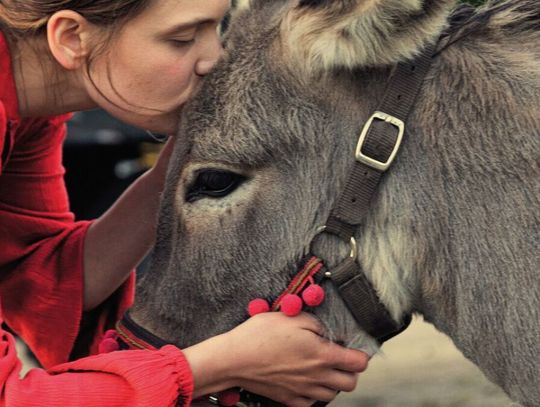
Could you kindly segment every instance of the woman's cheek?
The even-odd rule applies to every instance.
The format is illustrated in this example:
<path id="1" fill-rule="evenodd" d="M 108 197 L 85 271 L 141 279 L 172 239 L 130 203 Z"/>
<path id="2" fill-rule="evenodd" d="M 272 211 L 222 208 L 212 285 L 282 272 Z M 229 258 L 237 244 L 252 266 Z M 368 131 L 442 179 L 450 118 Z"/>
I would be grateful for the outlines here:
<path id="1" fill-rule="evenodd" d="M 183 62 L 185 63 L 171 65 L 164 69 L 162 78 L 163 82 L 164 92 L 169 94 L 169 97 L 176 99 L 180 98 L 185 99 L 190 97 L 199 79 L 195 73 L 194 68 L 194 64 Z"/>

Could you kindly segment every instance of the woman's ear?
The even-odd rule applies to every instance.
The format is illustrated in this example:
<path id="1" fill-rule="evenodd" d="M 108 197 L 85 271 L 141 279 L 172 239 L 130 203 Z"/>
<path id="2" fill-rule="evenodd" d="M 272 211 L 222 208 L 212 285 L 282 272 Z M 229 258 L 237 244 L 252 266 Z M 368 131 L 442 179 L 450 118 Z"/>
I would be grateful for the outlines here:
<path id="1" fill-rule="evenodd" d="M 307 72 L 327 72 L 337 68 L 353 68 L 365 66 L 377 66 L 393 64 L 413 57 L 430 42 L 435 41 L 446 24 L 446 19 L 456 0 L 294 0 L 282 24 L 282 39 L 292 61 L 306 68 Z"/>
<path id="2" fill-rule="evenodd" d="M 52 15 L 49 20 L 47 26 L 47 40 L 52 54 L 58 63 L 67 70 L 76 70 L 82 66 L 89 52 L 89 44 L 90 32 L 94 27 L 82 16 L 78 13 L 70 10 L 62 10 Z"/>

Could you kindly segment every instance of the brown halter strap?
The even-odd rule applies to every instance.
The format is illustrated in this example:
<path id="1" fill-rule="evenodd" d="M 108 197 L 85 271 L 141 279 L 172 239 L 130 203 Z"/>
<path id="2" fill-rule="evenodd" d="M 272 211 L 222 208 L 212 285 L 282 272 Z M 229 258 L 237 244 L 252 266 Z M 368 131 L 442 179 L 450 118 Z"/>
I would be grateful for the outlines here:
<path id="1" fill-rule="evenodd" d="M 356 159 L 351 173 L 343 191 L 327 222 L 324 232 L 336 235 L 347 242 L 354 240 L 354 234 L 364 222 L 377 188 L 385 172 L 389 169 L 397 154 L 405 135 L 406 122 L 412 110 L 423 83 L 424 79 L 430 68 L 435 47 L 435 44 L 429 46 L 414 60 L 398 64 L 389 81 L 384 97 L 378 108 L 366 123 L 360 135 L 355 155 Z M 381 343 L 403 331 L 410 323 L 410 315 L 405 316 L 402 321 L 395 321 L 381 302 L 375 290 L 363 271 L 356 258 L 349 258 L 327 273 L 335 285 L 350 311 L 361 328 Z"/>

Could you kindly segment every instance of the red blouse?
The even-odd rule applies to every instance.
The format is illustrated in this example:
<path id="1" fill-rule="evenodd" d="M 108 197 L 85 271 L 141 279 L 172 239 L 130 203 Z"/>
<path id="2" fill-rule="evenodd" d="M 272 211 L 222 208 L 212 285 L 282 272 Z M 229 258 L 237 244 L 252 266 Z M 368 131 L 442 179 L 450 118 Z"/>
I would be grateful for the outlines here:
<path id="1" fill-rule="evenodd" d="M 0 327 L 0 405 L 17 406 L 67 405 L 86 406 L 162 406 L 173 405 L 179 397 L 188 405 L 193 391 L 193 380 L 189 366 L 181 351 L 172 345 L 156 351 L 124 351 L 88 357 L 67 364 L 71 355 L 94 352 L 105 330 L 121 316 L 133 301 L 134 275 L 98 309 L 89 313 L 83 313 L 83 257 L 84 239 L 91 222 L 76 222 L 70 210 L 63 177 L 62 146 L 66 131 L 65 122 L 70 115 L 28 120 L 19 118 L 17 97 L 8 46 L 4 36 L 0 34 L 0 323 L 4 321 L 23 338 L 47 370 L 33 369 L 23 380 L 19 379 L 21 364 L 17 358 L 13 337 Z"/>

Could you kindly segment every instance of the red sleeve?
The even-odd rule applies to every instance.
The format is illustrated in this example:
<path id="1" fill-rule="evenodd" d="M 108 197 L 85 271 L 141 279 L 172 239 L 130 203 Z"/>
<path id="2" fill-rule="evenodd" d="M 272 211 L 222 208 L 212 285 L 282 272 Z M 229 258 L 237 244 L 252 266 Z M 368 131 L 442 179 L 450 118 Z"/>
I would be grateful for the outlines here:
<path id="1" fill-rule="evenodd" d="M 39 123 L 33 122 L 20 126 L 16 133 L 24 135 L 15 140 L 12 152 L 0 177 L 0 295 L 4 318 L 8 325 L 23 338 L 45 367 L 67 362 L 75 344 L 82 323 L 83 295 L 83 255 L 84 239 L 91 222 L 75 222 L 73 214 L 69 210 L 68 199 L 64 183 L 64 169 L 62 165 L 62 145 L 65 134 L 65 124 L 60 120 L 50 120 Z M 107 302 L 107 307 L 100 307 L 100 315 L 94 316 L 93 335 L 100 336 L 98 327 L 117 320 L 130 304 L 133 294 L 133 279 L 130 279 L 122 289 Z"/>
<path id="2" fill-rule="evenodd" d="M 19 407 L 66 406 L 90 407 L 97 406 L 119 407 L 130 406 L 139 407 L 154 406 L 173 406 L 179 400 L 181 406 L 186 407 L 190 405 L 193 391 L 193 382 L 192 373 L 182 352 L 171 344 L 156 351 L 139 350 L 114 352 L 81 359 L 75 362 L 61 365 L 48 370 L 32 369 L 22 381 L 19 377 L 21 363 L 17 358 L 13 336 L 0 329 L 0 406 Z"/>

